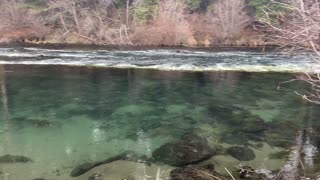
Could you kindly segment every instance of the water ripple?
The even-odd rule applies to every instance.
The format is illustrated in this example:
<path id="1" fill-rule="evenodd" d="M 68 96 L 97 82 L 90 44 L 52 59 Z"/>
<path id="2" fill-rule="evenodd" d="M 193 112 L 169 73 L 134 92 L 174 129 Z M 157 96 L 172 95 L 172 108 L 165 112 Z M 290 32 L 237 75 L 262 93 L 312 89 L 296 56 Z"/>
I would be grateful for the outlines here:
<path id="1" fill-rule="evenodd" d="M 170 50 L 156 50 L 134 51 L 122 51 L 92 50 L 88 51 L 82 50 L 55 50 L 32 48 L 0 48 L 0 64 L 13 64 L 36 65 L 62 65 L 85 66 L 93 66 L 119 68 L 133 68 L 150 69 L 174 71 L 235 71 L 258 72 L 320 72 L 320 66 L 309 58 L 307 54 L 301 54 L 293 56 L 273 52 L 265 53 L 239 51 L 217 52 L 213 52 Z"/>

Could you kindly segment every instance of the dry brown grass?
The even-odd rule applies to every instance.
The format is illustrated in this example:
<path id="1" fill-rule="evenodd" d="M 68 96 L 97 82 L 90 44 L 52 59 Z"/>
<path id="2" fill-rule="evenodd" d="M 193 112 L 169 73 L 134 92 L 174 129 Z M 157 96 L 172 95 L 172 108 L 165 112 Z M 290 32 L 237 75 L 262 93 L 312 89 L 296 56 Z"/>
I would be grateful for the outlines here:
<path id="1" fill-rule="evenodd" d="M 44 21 L 42 17 L 38 14 L 28 9 L 22 8 L 18 6 L 18 1 L 12 0 L 3 0 L 0 5 L 0 37 L 2 42 L 6 42 L 10 43 L 11 42 L 29 40 L 27 39 L 38 40 L 42 39 L 48 33 L 48 29 L 44 25 Z"/>
<path id="2" fill-rule="evenodd" d="M 162 0 L 159 5 L 156 12 L 153 19 L 148 24 L 139 25 L 136 27 L 135 32 L 132 36 L 132 42 L 136 44 L 145 45 L 182 45 L 180 44 L 189 45 L 195 45 L 195 41 L 193 38 L 193 34 L 185 12 L 186 7 L 183 1 L 177 0 Z"/>

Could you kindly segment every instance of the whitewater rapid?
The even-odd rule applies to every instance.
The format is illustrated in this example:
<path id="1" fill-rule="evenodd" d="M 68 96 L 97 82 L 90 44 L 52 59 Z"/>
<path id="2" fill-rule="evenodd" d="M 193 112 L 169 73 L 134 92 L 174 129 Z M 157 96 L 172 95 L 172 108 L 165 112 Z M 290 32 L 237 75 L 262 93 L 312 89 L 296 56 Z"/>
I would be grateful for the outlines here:
<path id="1" fill-rule="evenodd" d="M 320 64 L 313 60 L 306 54 L 301 54 L 293 56 L 289 56 L 285 54 L 274 52 L 263 53 L 250 51 L 235 51 L 215 52 L 176 50 L 137 50 L 133 51 L 105 50 L 61 50 L 30 48 L 0 48 L 0 64 L 12 64 L 35 65 L 60 65 L 83 66 L 93 66 L 119 68 L 132 68 L 149 69 L 175 71 L 234 71 L 257 72 L 320 72 Z"/>

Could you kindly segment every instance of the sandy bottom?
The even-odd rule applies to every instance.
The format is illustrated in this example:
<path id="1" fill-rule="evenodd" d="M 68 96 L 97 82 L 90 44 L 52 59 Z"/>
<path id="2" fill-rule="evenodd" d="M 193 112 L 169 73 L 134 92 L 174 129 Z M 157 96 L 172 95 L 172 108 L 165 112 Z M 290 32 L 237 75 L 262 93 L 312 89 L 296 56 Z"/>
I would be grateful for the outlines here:
<path id="1" fill-rule="evenodd" d="M 111 163 L 102 165 L 97 167 L 78 177 L 72 178 L 69 175 L 71 168 L 67 168 L 59 170 L 55 169 L 51 171 L 40 173 L 40 175 L 38 171 L 34 172 L 32 169 L 36 166 L 30 163 L 9 165 L 10 164 L 2 165 L 0 167 L 1 171 L 6 173 L 0 175 L 0 180 L 30 180 L 36 178 L 44 178 L 48 180 L 66 180 L 70 179 L 77 180 L 87 180 L 92 175 L 96 173 L 101 174 L 101 178 L 104 180 L 146 180 L 144 179 L 153 180 L 164 180 L 169 179 L 169 173 L 174 167 L 163 165 L 158 165 L 152 164 L 151 166 L 141 163 L 132 162 L 120 160 Z"/>
<path id="2" fill-rule="evenodd" d="M 157 165 L 153 164 L 149 166 L 145 164 L 125 161 L 119 160 L 121 161 L 116 161 L 112 163 L 103 165 L 95 168 L 83 175 L 73 179 L 78 180 L 87 180 L 92 174 L 97 173 L 102 174 L 103 180 L 143 180 L 147 179 L 154 180 L 162 180 L 169 179 L 169 174 L 172 169 L 174 169 L 174 167 L 172 167 L 164 165 Z"/>
<path id="3" fill-rule="evenodd" d="M 91 120 L 84 119 L 81 121 L 76 121 L 64 124 L 61 128 L 43 129 L 37 129 L 33 127 L 28 128 L 18 131 L 7 132 L 5 138 L 0 140 L 5 146 L 0 147 L 1 155 L 9 154 L 16 155 L 23 155 L 32 158 L 34 162 L 22 164 L 21 163 L 9 164 L 0 164 L 0 180 L 31 180 L 35 178 L 44 178 L 50 180 L 65 180 L 72 179 L 87 180 L 89 176 L 95 173 L 102 174 L 103 179 L 114 180 L 123 180 L 168 179 L 170 171 L 175 167 L 159 164 L 153 164 L 149 166 L 145 164 L 126 161 L 117 161 L 97 167 L 82 176 L 75 178 L 69 176 L 71 171 L 78 165 L 88 162 L 94 162 L 106 159 L 127 150 L 132 150 L 138 153 L 151 157 L 151 152 L 162 144 L 171 140 L 170 138 L 157 136 L 156 138 L 149 138 L 147 134 L 140 134 L 136 140 L 126 139 L 113 139 L 109 140 L 102 138 L 111 135 L 124 133 L 119 130 L 115 129 L 108 132 L 101 132 L 94 128 Z M 217 171 L 223 174 L 227 173 L 224 168 L 227 168 L 232 171 L 240 164 L 245 164 L 257 168 L 266 168 L 272 170 L 280 168 L 285 161 L 281 159 L 269 159 L 268 154 L 284 150 L 272 147 L 265 143 L 261 148 L 249 147 L 254 150 L 256 157 L 253 161 L 242 162 L 228 155 L 218 155 L 200 164 L 206 164 L 210 163 L 214 164 Z M 212 147 L 216 143 L 215 139 L 219 139 L 219 135 L 211 132 L 219 132 L 214 128 L 207 132 L 209 143 Z M 230 147 L 230 144 L 219 144 L 226 148 Z"/>
<path id="4" fill-rule="evenodd" d="M 66 180 L 70 179 L 79 180 L 88 180 L 89 177 L 96 173 L 101 174 L 101 178 L 104 180 L 165 180 L 169 179 L 170 171 L 176 167 L 160 164 L 153 164 L 149 165 L 142 163 L 132 162 L 130 161 L 121 160 L 99 166 L 78 177 L 72 178 L 69 175 L 73 168 L 69 166 L 53 168 L 48 171 L 49 167 L 45 167 L 43 163 L 35 163 L 37 162 L 21 164 L 0 164 L 0 171 L 4 172 L 0 176 L 0 180 L 27 180 L 35 178 L 44 178 L 50 180 Z M 279 151 L 282 149 L 273 148 L 264 143 L 264 147 L 260 149 L 254 149 L 257 158 L 251 161 L 242 162 L 228 155 L 220 155 L 214 156 L 210 159 L 201 163 L 202 164 L 206 164 L 211 163 L 215 165 L 216 171 L 222 174 L 226 174 L 226 168 L 231 171 L 234 171 L 238 165 L 248 165 L 257 169 L 266 169 L 273 170 L 278 169 L 283 165 L 284 161 L 283 159 L 269 159 L 267 155 L 271 152 Z"/>

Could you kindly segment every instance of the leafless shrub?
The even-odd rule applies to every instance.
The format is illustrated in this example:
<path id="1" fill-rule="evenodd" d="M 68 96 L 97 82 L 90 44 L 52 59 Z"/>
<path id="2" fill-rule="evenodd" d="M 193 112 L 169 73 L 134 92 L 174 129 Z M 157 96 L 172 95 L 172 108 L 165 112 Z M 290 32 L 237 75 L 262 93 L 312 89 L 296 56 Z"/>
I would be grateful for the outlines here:
<path id="1" fill-rule="evenodd" d="M 199 46 L 208 46 L 214 44 L 216 44 L 219 39 L 219 33 L 216 26 L 212 22 L 207 16 L 198 14 L 192 14 L 188 19 L 190 26 L 192 30 L 193 36 L 195 40 Z"/>
<path id="2" fill-rule="evenodd" d="M 212 9 L 208 11 L 208 15 L 216 26 L 218 27 L 221 33 L 222 38 L 227 39 L 231 39 L 238 35 L 252 20 L 246 13 L 244 9 L 246 6 L 245 0 L 217 0 Z"/>
<path id="3" fill-rule="evenodd" d="M 132 37 L 133 42 L 137 44 L 150 45 L 173 45 L 188 44 L 192 44 L 193 38 L 191 28 L 188 21 L 187 21 L 185 12 L 186 6 L 182 1 L 178 0 L 161 0 L 159 4 L 158 8 L 154 15 L 154 19 L 149 23 L 145 25 L 139 26 L 136 28 L 135 32 Z"/>
<path id="4" fill-rule="evenodd" d="M 285 48 L 290 48 L 292 52 L 294 49 L 297 53 L 300 50 L 304 51 L 311 52 L 310 58 L 320 64 L 320 0 L 283 0 L 282 2 L 273 2 L 286 10 L 286 14 L 278 17 L 278 21 L 282 23 L 273 23 L 270 17 L 270 13 L 275 14 L 275 12 L 265 11 L 266 17 L 267 17 L 265 23 L 271 30 L 272 35 L 269 36 L 272 41 L 276 44 L 280 45 Z M 302 80 L 308 83 L 311 87 L 311 91 L 307 91 L 304 93 L 297 93 L 305 99 L 313 103 L 320 104 L 320 78 L 319 69 L 315 72 L 306 72 L 304 75 L 297 77 L 297 80 Z"/>
<path id="5" fill-rule="evenodd" d="M 77 1 L 73 0 L 52 0 L 49 5 L 50 13 L 48 20 L 51 24 L 58 24 L 58 28 L 62 28 L 64 31 L 64 33 L 60 35 L 63 37 L 69 34 L 73 34 L 85 39 L 92 41 L 99 44 L 125 44 L 130 43 L 128 36 L 128 28 L 126 23 L 123 19 L 122 12 L 115 7 L 112 0 L 92 0 L 94 1 L 80 0 Z"/>
<path id="6" fill-rule="evenodd" d="M 25 2 L 22 0 L 3 0 L 0 5 L 0 43 L 23 42 L 26 40 L 36 41 L 43 40 L 48 32 L 48 29 L 45 27 L 43 18 L 36 12 L 29 9 L 23 8 L 20 3 Z"/>
<path id="7" fill-rule="evenodd" d="M 275 43 L 284 47 L 291 47 L 297 50 L 312 50 L 320 56 L 319 50 L 320 48 L 320 2 L 317 0 L 285 0 L 281 2 L 273 2 L 286 10 L 287 14 L 278 16 L 278 20 L 280 24 L 274 24 L 269 16 L 270 12 L 269 11 L 265 11 L 267 17 L 265 23 L 270 27 L 272 31 L 272 35 L 268 35 Z"/>
<path id="8" fill-rule="evenodd" d="M 0 26 L 0 30 L 7 31 L 9 30 L 13 30 L 17 28 L 26 27 L 33 27 L 36 29 L 43 29 L 43 21 L 41 17 L 37 14 L 27 9 L 21 8 L 18 5 L 19 1 L 17 0 L 2 0 L 1 4 L 0 5 L 0 22 L 1 20 Z"/>

